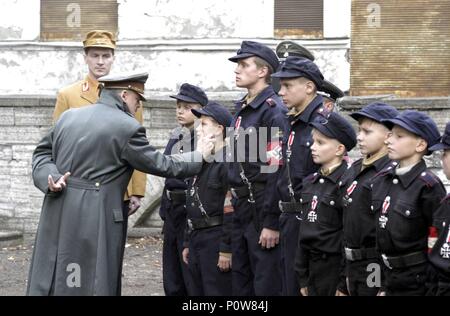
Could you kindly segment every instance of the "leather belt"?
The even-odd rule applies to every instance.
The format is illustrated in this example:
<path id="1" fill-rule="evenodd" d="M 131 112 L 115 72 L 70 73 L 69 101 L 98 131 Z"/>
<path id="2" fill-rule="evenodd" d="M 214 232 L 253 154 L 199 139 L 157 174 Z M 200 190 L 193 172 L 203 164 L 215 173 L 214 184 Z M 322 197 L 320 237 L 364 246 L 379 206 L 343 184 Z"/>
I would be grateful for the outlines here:
<path id="1" fill-rule="evenodd" d="M 347 260 L 352 261 L 358 261 L 368 259 L 374 259 L 379 257 L 380 255 L 376 249 L 377 248 L 369 248 L 353 249 L 345 247 L 345 255 Z"/>
<path id="2" fill-rule="evenodd" d="M 218 216 L 188 219 L 188 225 L 191 230 L 196 230 L 213 227 L 217 226 L 222 225 L 223 221 L 223 217 L 224 216 L 220 215 Z"/>
<path id="3" fill-rule="evenodd" d="M 384 254 L 381 255 L 384 263 L 386 267 L 390 269 L 397 268 L 403 268 L 412 266 L 427 262 L 428 260 L 427 256 L 425 252 L 419 251 L 421 252 L 416 252 L 401 256 L 388 256 Z"/>

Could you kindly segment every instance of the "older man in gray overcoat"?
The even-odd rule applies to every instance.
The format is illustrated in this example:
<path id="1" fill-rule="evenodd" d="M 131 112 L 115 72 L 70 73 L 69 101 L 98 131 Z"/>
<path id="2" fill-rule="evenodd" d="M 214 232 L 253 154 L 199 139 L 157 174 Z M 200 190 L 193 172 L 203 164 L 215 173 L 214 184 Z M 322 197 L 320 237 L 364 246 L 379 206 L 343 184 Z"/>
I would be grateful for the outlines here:
<path id="1" fill-rule="evenodd" d="M 120 295 L 120 283 L 124 232 L 123 225 L 122 198 L 134 169 L 147 173 L 165 177 L 188 177 L 200 172 L 202 164 L 202 155 L 206 155 L 212 148 L 212 140 L 206 139 L 198 142 L 198 151 L 181 155 L 165 156 L 149 145 L 144 128 L 132 117 L 144 99 L 144 84 L 149 74 L 139 74 L 130 76 L 107 76 L 100 79 L 104 86 L 97 104 L 64 112 L 60 119 L 38 145 L 33 154 L 32 167 L 32 174 L 35 185 L 45 194 L 29 275 L 27 295 Z"/>

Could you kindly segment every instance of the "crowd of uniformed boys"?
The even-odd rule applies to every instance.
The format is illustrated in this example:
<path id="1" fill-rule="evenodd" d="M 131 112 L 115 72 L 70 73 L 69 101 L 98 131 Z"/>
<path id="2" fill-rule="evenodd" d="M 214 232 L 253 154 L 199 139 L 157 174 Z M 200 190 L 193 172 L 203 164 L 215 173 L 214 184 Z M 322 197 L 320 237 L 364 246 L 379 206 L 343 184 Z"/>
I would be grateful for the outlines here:
<path id="1" fill-rule="evenodd" d="M 450 222 L 449 200 L 442 182 L 427 168 L 423 157 L 437 150 L 443 150 L 442 162 L 445 174 L 450 177 L 450 124 L 442 137 L 432 119 L 422 112 L 408 110 L 400 112 L 386 103 L 372 103 L 349 115 L 359 124 L 357 134 L 345 118 L 333 111 L 334 101 L 345 94 L 325 79 L 308 50 L 291 42 L 282 42 L 277 49 L 277 54 L 261 43 L 244 41 L 236 55 L 228 59 L 236 64 L 235 72 L 236 86 L 247 90 L 247 95 L 237 102 L 233 117 L 224 106 L 210 101 L 202 89 L 186 82 L 175 97 L 177 104 L 176 117 L 180 126 L 173 133 L 165 149 L 166 154 L 190 150 L 194 147 L 195 135 L 214 134 L 216 141 L 214 155 L 197 176 L 187 180 L 166 179 L 160 212 L 164 222 L 163 271 L 165 295 L 236 295 L 240 296 L 305 295 L 345 295 L 364 296 L 387 295 L 450 295 Z M 347 155 L 357 144 L 362 158 L 352 163 Z M 250 142 L 256 142 L 265 155 L 255 157 Z"/>

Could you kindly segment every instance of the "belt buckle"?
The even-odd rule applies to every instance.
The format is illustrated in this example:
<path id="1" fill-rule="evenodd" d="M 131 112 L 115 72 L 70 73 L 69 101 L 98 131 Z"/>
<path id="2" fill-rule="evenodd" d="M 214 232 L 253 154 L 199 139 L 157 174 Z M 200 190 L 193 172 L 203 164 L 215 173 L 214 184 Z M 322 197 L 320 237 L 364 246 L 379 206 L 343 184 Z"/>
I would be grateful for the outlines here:
<path id="1" fill-rule="evenodd" d="M 278 202 L 279 209 L 282 213 L 283 211 L 282 202 L 280 199 Z"/>
<path id="2" fill-rule="evenodd" d="M 392 267 L 389 262 L 388 257 L 384 254 L 380 255 L 382 256 L 382 259 L 386 267 L 389 267 L 387 268 L 392 269 Z"/>
<path id="3" fill-rule="evenodd" d="M 354 261 L 352 249 L 345 247 L 345 251 L 346 259 L 352 261 Z"/>
<path id="4" fill-rule="evenodd" d="M 166 197 L 171 201 L 172 201 L 171 196 L 170 192 L 171 193 L 169 190 L 166 190 Z"/>
<path id="5" fill-rule="evenodd" d="M 193 231 L 193 227 L 192 220 L 191 219 L 187 219 L 187 221 L 188 227 L 190 231 Z"/>

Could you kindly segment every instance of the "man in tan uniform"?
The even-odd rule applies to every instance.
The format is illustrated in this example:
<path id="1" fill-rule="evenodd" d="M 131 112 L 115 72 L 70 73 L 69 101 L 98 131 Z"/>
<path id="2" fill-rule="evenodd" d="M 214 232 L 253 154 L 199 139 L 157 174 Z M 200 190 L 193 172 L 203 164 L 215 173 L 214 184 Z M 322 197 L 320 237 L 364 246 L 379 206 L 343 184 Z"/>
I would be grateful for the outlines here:
<path id="1" fill-rule="evenodd" d="M 88 73 L 85 78 L 61 89 L 58 94 L 53 116 L 53 120 L 56 122 L 62 113 L 68 109 L 81 107 L 96 103 L 99 97 L 98 82 L 98 78 L 109 74 L 115 57 L 114 52 L 116 45 L 113 33 L 102 30 L 94 30 L 87 33 L 85 40 L 83 41 L 84 49 L 84 58 L 88 68 Z M 128 215 L 132 214 L 141 206 L 141 198 L 145 195 L 146 179 L 146 174 L 135 170 L 127 189 L 124 200 L 125 208 L 128 209 Z M 142 125 L 143 119 L 142 107 L 140 107 L 134 116 Z"/>

